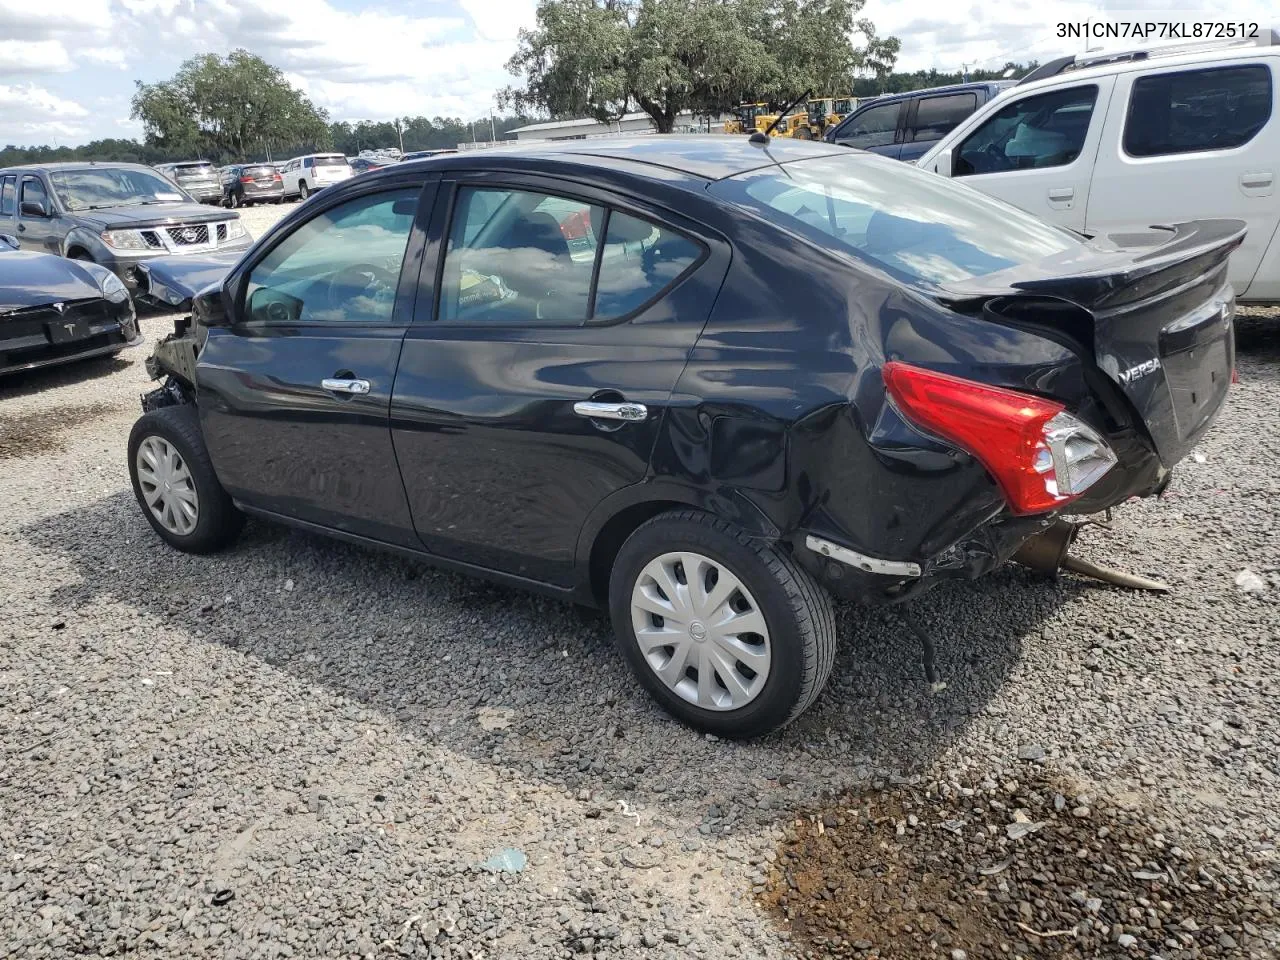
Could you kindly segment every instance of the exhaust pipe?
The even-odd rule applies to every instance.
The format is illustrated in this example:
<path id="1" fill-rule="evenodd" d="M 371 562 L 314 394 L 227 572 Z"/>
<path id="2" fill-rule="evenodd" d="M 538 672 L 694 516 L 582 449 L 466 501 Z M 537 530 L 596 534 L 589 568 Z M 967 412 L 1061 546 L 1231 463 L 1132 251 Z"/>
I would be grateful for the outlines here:
<path id="1" fill-rule="evenodd" d="M 1040 573 L 1056 578 L 1060 570 L 1066 570 L 1100 581 L 1127 588 L 1159 592 L 1170 592 L 1168 584 L 1068 555 L 1069 550 L 1081 526 L 1059 518 L 1047 529 L 1024 542 L 1014 554 L 1012 560 Z"/>

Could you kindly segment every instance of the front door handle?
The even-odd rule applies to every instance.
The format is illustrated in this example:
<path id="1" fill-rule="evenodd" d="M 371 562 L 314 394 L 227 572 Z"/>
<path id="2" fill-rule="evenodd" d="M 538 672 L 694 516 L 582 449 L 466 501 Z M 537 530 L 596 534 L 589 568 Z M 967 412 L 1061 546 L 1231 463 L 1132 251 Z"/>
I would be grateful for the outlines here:
<path id="1" fill-rule="evenodd" d="M 367 395 L 372 387 L 369 381 L 361 379 L 326 378 L 321 381 L 321 386 L 325 391 L 351 395 Z"/>
<path id="2" fill-rule="evenodd" d="M 574 411 L 577 415 L 591 419 L 637 422 L 645 420 L 648 414 L 647 407 L 643 404 L 631 402 L 609 402 L 579 401 L 574 404 Z"/>

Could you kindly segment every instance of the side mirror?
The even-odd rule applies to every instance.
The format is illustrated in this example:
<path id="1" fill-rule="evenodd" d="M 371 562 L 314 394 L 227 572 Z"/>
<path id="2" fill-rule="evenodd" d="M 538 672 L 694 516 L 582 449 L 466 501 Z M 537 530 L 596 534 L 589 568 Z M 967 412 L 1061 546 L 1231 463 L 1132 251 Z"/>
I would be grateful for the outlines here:
<path id="1" fill-rule="evenodd" d="M 20 211 L 21 215 L 43 218 L 47 218 L 49 214 L 44 201 L 39 201 L 23 200 L 20 205 Z"/>
<path id="2" fill-rule="evenodd" d="M 949 148 L 941 150 L 934 162 L 934 171 L 948 178 L 953 177 L 954 171 L 954 159 L 953 148 Z"/>
<path id="3" fill-rule="evenodd" d="M 16 237 L 8 234 L 0 234 L 0 243 L 8 246 L 15 250 L 20 248 L 20 244 Z"/>

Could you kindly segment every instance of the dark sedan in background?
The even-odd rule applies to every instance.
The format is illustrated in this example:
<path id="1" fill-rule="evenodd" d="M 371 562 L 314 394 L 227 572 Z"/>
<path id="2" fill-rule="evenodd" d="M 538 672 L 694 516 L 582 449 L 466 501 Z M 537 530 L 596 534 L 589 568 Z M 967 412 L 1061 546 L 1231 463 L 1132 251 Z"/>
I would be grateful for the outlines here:
<path id="1" fill-rule="evenodd" d="M 0 234 L 0 374 L 115 353 L 144 342 L 139 333 L 133 303 L 121 280 L 109 271 L 94 264 L 76 262 L 46 254 L 19 251 L 16 239 Z"/>
<path id="2" fill-rule="evenodd" d="M 150 167 L 133 164 L 77 162 L 33 165 L 0 170 L 0 232 L 16 236 L 22 248 L 95 262 L 113 271 L 131 290 L 137 286 L 136 266 L 141 261 L 170 254 L 185 255 L 246 250 L 252 241 L 237 213 L 213 210 L 194 202 L 184 191 Z"/>
<path id="3" fill-rule="evenodd" d="M 328 189 L 279 223 L 213 288 L 196 296 L 192 316 L 148 363 L 165 386 L 146 397 L 126 454 L 138 503 L 159 536 L 178 549 L 204 553 L 230 544 L 248 513 L 609 609 L 619 647 L 643 685 L 673 715 L 723 736 L 755 736 L 790 722 L 816 700 L 833 666 L 837 635 L 829 593 L 869 602 L 902 602 L 946 578 L 978 578 L 1060 526 L 1062 514 L 1089 514 L 1161 491 L 1221 408 L 1234 370 L 1233 301 L 1225 263 L 1244 235 L 1238 221 L 1196 222 L 1090 241 L 907 164 L 818 142 L 667 136 L 574 141 L 397 164 Z"/>
<path id="4" fill-rule="evenodd" d="M 274 165 L 262 163 L 230 165 L 222 168 L 221 173 L 222 204 L 233 209 L 256 203 L 282 203 L 284 199 L 284 189 L 281 174 Z"/>

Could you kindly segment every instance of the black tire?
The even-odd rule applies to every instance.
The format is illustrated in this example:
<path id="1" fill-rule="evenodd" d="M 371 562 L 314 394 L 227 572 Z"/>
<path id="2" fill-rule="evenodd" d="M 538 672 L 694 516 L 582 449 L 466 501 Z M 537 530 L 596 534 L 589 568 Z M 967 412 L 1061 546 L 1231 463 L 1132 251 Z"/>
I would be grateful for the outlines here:
<path id="1" fill-rule="evenodd" d="M 272 202 L 277 205 L 283 204 L 285 202 L 285 198 L 282 195 L 281 197 L 274 199 Z"/>
<path id="2" fill-rule="evenodd" d="M 794 139 L 807 140 L 813 140 L 812 130 L 807 126 L 798 126 L 792 135 Z"/>
<path id="3" fill-rule="evenodd" d="M 77 249 L 68 255 L 68 259 L 86 262 L 96 262 L 92 256 L 85 251 Z"/>
<path id="4" fill-rule="evenodd" d="M 218 480 L 202 437 L 196 407 L 189 405 L 162 407 L 145 414 L 132 427 L 128 447 L 128 468 L 135 496 L 144 515 L 158 535 L 173 547 L 188 553 L 203 554 L 216 552 L 232 544 L 242 528 L 245 517 L 236 508 Z M 178 453 L 189 471 L 198 499 L 197 521 L 189 534 L 180 535 L 165 528 L 146 503 L 139 480 L 137 462 L 139 446 L 152 435 L 166 440 Z"/>
<path id="5" fill-rule="evenodd" d="M 643 686 L 669 713 L 696 729 L 726 738 L 751 738 L 773 732 L 793 721 L 812 705 L 827 682 L 834 663 L 836 640 L 835 621 L 830 597 L 783 549 L 749 537 L 732 525 L 703 512 L 690 510 L 666 512 L 641 525 L 626 541 L 617 555 L 610 578 L 609 607 L 616 640 L 622 653 Z M 631 616 L 631 598 L 634 585 L 646 565 L 661 554 L 683 550 L 695 551 L 730 570 L 752 594 L 769 630 L 771 662 L 764 688 L 742 708 L 722 711 L 702 708 L 680 697 L 653 673 L 637 642 Z"/>
<path id="6" fill-rule="evenodd" d="M 309 197 L 311 190 L 305 181 L 299 181 L 299 192 L 300 200 L 305 201 Z"/>

